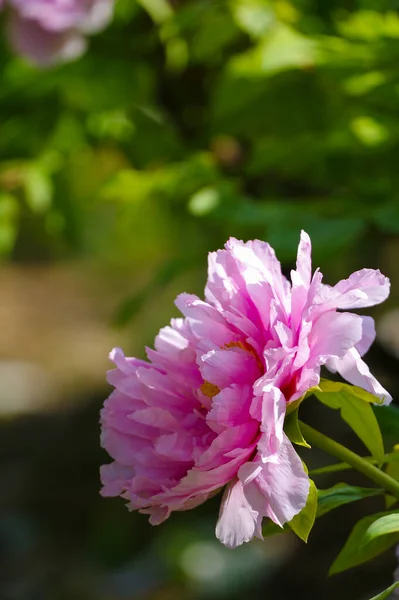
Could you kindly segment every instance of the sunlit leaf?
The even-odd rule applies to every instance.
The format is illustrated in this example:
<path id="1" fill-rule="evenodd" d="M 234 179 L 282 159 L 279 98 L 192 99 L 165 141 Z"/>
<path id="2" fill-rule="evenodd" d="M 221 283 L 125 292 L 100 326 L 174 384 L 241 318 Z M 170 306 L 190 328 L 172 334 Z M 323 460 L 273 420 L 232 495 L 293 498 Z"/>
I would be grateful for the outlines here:
<path id="1" fill-rule="evenodd" d="M 167 0 L 137 0 L 138 3 L 142 5 L 142 6 L 156 23 L 161 23 L 169 18 L 173 13 L 170 4 Z"/>
<path id="2" fill-rule="evenodd" d="M 310 483 L 309 493 L 306 505 L 289 523 L 289 527 L 293 530 L 296 535 L 306 542 L 313 526 L 315 521 L 317 509 L 317 490 L 313 481 L 309 479 Z"/>
<path id="3" fill-rule="evenodd" d="M 51 205 L 53 194 L 53 187 L 50 175 L 38 165 L 34 164 L 28 166 L 25 173 L 24 183 L 26 200 L 32 211 L 38 213 L 45 212 Z"/>
<path id="4" fill-rule="evenodd" d="M 317 53 L 317 45 L 315 41 L 300 34 L 293 29 L 285 25 L 279 24 L 273 31 L 262 39 L 258 46 L 238 56 L 231 61 L 230 68 L 235 74 L 243 75 L 260 76 L 267 74 L 272 75 L 285 70 L 304 68 L 310 68 L 315 64 Z"/>
<path id="5" fill-rule="evenodd" d="M 303 437 L 299 424 L 298 419 L 299 406 L 289 414 L 285 418 L 284 426 L 284 430 L 290 441 L 294 443 L 305 447 L 310 448 L 310 446 Z"/>
<path id="6" fill-rule="evenodd" d="M 341 417 L 349 425 L 370 451 L 377 461 L 382 464 L 384 457 L 384 449 L 382 437 L 378 422 L 374 414 L 370 403 L 371 399 L 377 399 L 370 394 L 353 386 L 333 382 L 326 380 L 322 380 L 319 385 L 321 391 L 315 391 L 315 396 L 324 404 L 331 408 L 340 410 Z"/>
<path id="7" fill-rule="evenodd" d="M 361 142 L 366 146 L 374 147 L 382 144 L 389 139 L 390 133 L 387 127 L 370 116 L 365 115 L 359 116 L 352 120 L 350 125 L 353 132 L 359 140 Z"/>
<path id="8" fill-rule="evenodd" d="M 271 3 L 267 0 L 232 0 L 231 5 L 232 5 L 233 15 L 238 25 L 247 33 L 255 38 L 261 37 L 271 26 L 275 21 L 275 15 Z"/>
<path id="9" fill-rule="evenodd" d="M 343 548 L 330 569 L 330 574 L 334 574 L 345 570 L 363 563 L 371 559 L 380 554 L 395 544 L 399 542 L 399 511 L 395 511 L 390 513 L 383 512 L 368 516 L 362 519 L 356 524 L 351 533 Z"/>

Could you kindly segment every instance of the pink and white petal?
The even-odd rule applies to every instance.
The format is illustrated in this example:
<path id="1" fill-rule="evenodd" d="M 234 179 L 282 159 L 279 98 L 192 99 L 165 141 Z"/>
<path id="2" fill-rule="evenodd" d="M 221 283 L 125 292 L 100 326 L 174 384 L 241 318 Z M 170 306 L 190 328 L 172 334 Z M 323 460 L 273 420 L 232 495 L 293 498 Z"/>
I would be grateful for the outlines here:
<path id="1" fill-rule="evenodd" d="M 381 303 L 388 297 L 390 289 L 390 281 L 379 270 L 367 269 L 363 269 L 350 275 L 348 279 L 342 280 L 333 287 L 322 285 L 315 297 L 314 303 L 324 310 L 333 308 L 346 309 L 352 309 L 372 306 Z"/>
<path id="2" fill-rule="evenodd" d="M 100 492 L 101 495 L 105 497 L 114 497 L 119 495 L 128 489 L 131 481 L 134 476 L 135 472 L 133 467 L 123 465 L 117 462 L 112 462 L 114 463 L 107 464 L 100 467 L 100 476 L 103 487 Z"/>
<path id="3" fill-rule="evenodd" d="M 243 385 L 252 383 L 259 378 L 261 371 L 256 359 L 251 353 L 238 347 L 222 349 L 214 349 L 210 350 L 204 354 L 200 353 L 197 360 L 203 379 L 221 388 L 227 387 L 237 383 Z"/>
<path id="4" fill-rule="evenodd" d="M 107 413 L 110 410 L 117 414 L 127 414 L 146 407 L 146 405 L 141 399 L 134 396 L 129 396 L 121 392 L 117 389 L 114 389 L 111 393 L 109 397 L 105 400 L 103 409 L 106 409 Z"/>
<path id="5" fill-rule="evenodd" d="M 115 461 L 127 466 L 133 466 L 137 464 L 138 456 L 143 453 L 146 448 L 150 448 L 152 442 L 141 437 L 125 434 L 111 427 L 107 426 L 102 428 L 100 441 L 102 446 Z"/>
<path id="6" fill-rule="evenodd" d="M 154 526 L 158 525 L 165 521 L 170 515 L 170 510 L 164 506 L 154 505 L 147 508 L 140 509 L 139 512 L 143 514 L 150 514 L 149 523 Z"/>
<path id="7" fill-rule="evenodd" d="M 242 482 L 236 479 L 227 486 L 223 494 L 218 521 L 216 527 L 216 537 L 226 546 L 232 549 L 242 544 L 251 540 L 255 535 L 262 538 L 261 529 L 259 523 L 259 514 L 253 509 L 244 495 Z"/>
<path id="8" fill-rule="evenodd" d="M 376 336 L 375 323 L 373 318 L 369 316 L 365 316 L 361 315 L 360 317 L 362 320 L 362 338 L 355 347 L 358 351 L 362 357 L 369 349 L 374 341 Z"/>
<path id="9" fill-rule="evenodd" d="M 135 421 L 131 419 L 132 412 L 115 411 L 112 407 L 104 406 L 101 412 L 101 423 L 104 429 L 108 427 L 125 434 L 149 440 L 153 440 L 154 436 L 157 436 L 159 431 L 156 427 L 149 426 Z"/>
<path id="10" fill-rule="evenodd" d="M 42 28 L 37 21 L 20 17 L 15 11 L 11 16 L 8 26 L 8 36 L 12 46 L 18 54 L 24 56 L 37 65 L 43 67 L 47 67 L 57 63 L 67 62 L 76 59 L 83 54 L 86 48 L 86 42 L 84 37 L 77 31 L 72 29 L 58 32 L 52 31 Z"/>
<path id="11" fill-rule="evenodd" d="M 350 383 L 354 385 L 362 388 L 379 398 L 384 405 L 388 405 L 392 399 L 390 395 L 370 372 L 369 368 L 361 358 L 357 350 L 353 347 L 341 360 L 335 359 L 329 360 L 326 364 L 327 368 L 333 372 L 337 372 Z"/>
<path id="12" fill-rule="evenodd" d="M 253 284 L 255 273 L 259 282 L 264 281 L 270 285 L 275 297 L 286 311 L 289 309 L 289 302 L 290 284 L 282 273 L 280 263 L 277 259 L 274 251 L 268 243 L 257 240 L 249 241 L 244 243 L 231 237 L 226 245 L 226 249 L 230 251 L 240 266 L 240 271 L 245 281 Z"/>
<path id="13" fill-rule="evenodd" d="M 310 357 L 308 363 L 309 367 L 313 364 L 317 366 L 325 363 L 331 357 L 335 357 L 342 358 L 350 348 L 354 347 L 362 339 L 362 319 L 357 315 L 349 313 L 338 313 L 334 311 L 330 311 L 321 315 L 317 320 L 312 329 L 309 335 Z"/>
<path id="14" fill-rule="evenodd" d="M 176 298 L 175 303 L 177 307 L 189 321 L 191 330 L 195 337 L 200 339 L 205 338 L 212 341 L 216 345 L 220 346 L 230 341 L 234 332 L 228 325 L 220 312 L 213 306 L 201 300 L 196 296 L 191 294 L 183 293 Z"/>
<path id="15" fill-rule="evenodd" d="M 303 287 L 308 289 L 311 281 L 312 274 L 311 251 L 312 250 L 310 236 L 302 230 L 301 233 L 297 256 L 296 267 L 296 271 L 292 271 L 291 276 L 293 287 Z"/>
<path id="16" fill-rule="evenodd" d="M 245 284 L 239 271 L 237 263 L 229 249 L 209 253 L 208 258 L 208 278 L 205 290 L 205 299 L 219 310 L 239 311 L 237 313 L 247 316 L 250 304 L 246 293 Z"/>
<path id="17" fill-rule="evenodd" d="M 243 450 L 237 456 L 220 466 L 210 470 L 202 470 L 196 467 L 190 469 L 187 473 L 176 486 L 168 490 L 157 495 L 154 499 L 158 502 L 167 504 L 173 510 L 178 510 L 190 500 L 198 495 L 208 494 L 224 486 L 235 477 L 240 466 L 246 462 L 255 449 L 255 444 Z"/>
<path id="18" fill-rule="evenodd" d="M 252 390 L 252 386 L 248 385 L 242 385 L 234 384 L 231 386 L 223 389 L 220 393 L 213 397 L 211 407 L 206 417 L 207 424 L 216 432 L 219 433 L 225 429 L 241 424 L 248 421 L 249 410 L 253 395 Z"/>
<path id="19" fill-rule="evenodd" d="M 174 432 L 175 433 L 161 435 L 155 443 L 155 452 L 173 461 L 184 462 L 188 462 L 193 461 L 193 457 L 194 441 L 192 436 L 184 431 Z"/>
<path id="20" fill-rule="evenodd" d="M 244 485 L 244 493 L 253 508 L 262 516 L 267 516 L 280 526 L 289 521 L 305 507 L 310 486 L 308 477 L 304 469 L 302 462 L 285 434 L 283 434 L 283 440 L 279 449 L 277 461 L 264 463 L 255 477 Z M 238 476 L 241 481 L 249 480 L 247 464 L 238 471 Z"/>
<path id="21" fill-rule="evenodd" d="M 286 400 L 284 395 L 279 388 L 271 387 L 264 391 L 262 404 L 261 427 L 262 435 L 258 443 L 258 451 L 261 456 L 262 462 L 268 461 L 271 456 L 278 452 L 280 446 L 283 440 L 283 428 L 286 409 Z"/>
<path id="22" fill-rule="evenodd" d="M 144 427 L 148 426 L 165 430 L 176 430 L 179 426 L 179 422 L 173 415 L 171 412 L 163 408 L 155 407 L 148 407 L 131 413 L 129 418 L 133 421 L 144 426 Z"/>
<path id="23" fill-rule="evenodd" d="M 212 442 L 209 447 L 202 455 L 195 466 L 203 470 L 209 470 L 214 469 L 222 465 L 226 460 L 226 455 L 233 450 L 236 455 L 254 445 L 258 432 L 258 423 L 255 421 L 249 421 L 246 423 L 228 428 L 218 435 Z"/>
<path id="24" fill-rule="evenodd" d="M 320 382 L 320 367 L 317 368 L 313 367 L 309 369 L 305 368 L 301 369 L 297 378 L 295 386 L 295 390 L 291 396 L 287 399 L 290 403 L 302 397 L 307 391 L 313 387 L 317 386 Z"/>

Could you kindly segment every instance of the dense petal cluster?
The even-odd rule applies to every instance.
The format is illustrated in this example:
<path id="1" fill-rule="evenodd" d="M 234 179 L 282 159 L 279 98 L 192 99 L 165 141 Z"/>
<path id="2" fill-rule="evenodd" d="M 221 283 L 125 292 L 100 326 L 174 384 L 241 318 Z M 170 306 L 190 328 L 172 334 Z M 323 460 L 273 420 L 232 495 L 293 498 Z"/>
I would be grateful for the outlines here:
<path id="1" fill-rule="evenodd" d="M 86 47 L 85 35 L 99 31 L 109 22 L 112 16 L 114 0 L 6 0 L 10 9 L 9 32 L 10 41 L 16 52 L 43 66 L 74 59 L 83 53 Z M 4 1 L 0 0 L 0 7 Z"/>
<path id="2" fill-rule="evenodd" d="M 302 231 L 295 271 L 291 275 L 291 283 L 286 279 L 271 247 L 262 241 L 243 242 L 230 238 L 224 249 L 210 254 L 205 301 L 189 294 L 180 294 L 175 303 L 185 318 L 172 319 L 170 326 L 161 329 L 155 341 L 155 349 L 147 349 L 148 362 L 126 357 L 119 348 L 110 354 L 117 368 L 109 372 L 108 381 L 115 388 L 102 409 L 102 445 L 115 461 L 101 469 L 104 496 L 123 496 L 131 508 L 150 515 L 150 522 L 155 525 L 166 519 L 172 511 L 189 509 L 201 503 L 226 485 L 215 534 L 228 547 L 234 547 L 256 536 L 262 538 L 262 518 L 268 517 L 281 526 L 292 519 L 306 504 L 309 488 L 309 480 L 301 461 L 283 430 L 286 407 L 319 382 L 321 365 L 340 373 L 345 379 L 371 392 L 388 404 L 390 397 L 372 375 L 361 357 L 367 351 L 376 334 L 372 318 L 342 311 L 352 308 L 366 307 L 383 301 L 389 293 L 389 280 L 378 271 L 362 269 L 333 287 L 323 284 L 321 272 L 311 273 L 311 244 L 308 235 Z"/>

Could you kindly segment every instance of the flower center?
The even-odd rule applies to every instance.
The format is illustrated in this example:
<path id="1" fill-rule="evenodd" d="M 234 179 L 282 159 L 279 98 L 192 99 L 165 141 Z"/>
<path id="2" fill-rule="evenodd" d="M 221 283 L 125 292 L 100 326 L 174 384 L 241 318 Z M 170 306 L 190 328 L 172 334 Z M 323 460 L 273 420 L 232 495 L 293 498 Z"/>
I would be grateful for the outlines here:
<path id="1" fill-rule="evenodd" d="M 211 399 L 215 396 L 220 393 L 220 389 L 215 385 L 207 381 L 203 381 L 205 382 L 199 388 L 204 395 Z"/>
<path id="2" fill-rule="evenodd" d="M 261 372 L 264 373 L 264 366 L 258 354 L 251 344 L 244 340 L 245 341 L 235 341 L 224 344 L 220 349 L 227 349 L 236 347 L 246 351 L 250 353 L 255 359 L 258 365 Z M 203 384 L 199 388 L 204 395 L 211 399 L 215 396 L 221 392 L 220 388 L 214 384 L 210 382 L 205 380 Z"/>

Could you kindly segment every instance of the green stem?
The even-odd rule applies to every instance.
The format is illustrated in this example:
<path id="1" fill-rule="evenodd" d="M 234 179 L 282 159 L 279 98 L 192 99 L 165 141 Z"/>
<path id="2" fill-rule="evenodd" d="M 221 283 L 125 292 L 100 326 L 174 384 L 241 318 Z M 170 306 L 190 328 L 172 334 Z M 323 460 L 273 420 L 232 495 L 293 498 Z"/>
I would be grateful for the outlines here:
<path id="1" fill-rule="evenodd" d="M 365 475 L 370 479 L 386 490 L 396 498 L 399 499 L 399 483 L 382 471 L 360 456 L 356 454 L 347 448 L 304 423 L 299 421 L 300 428 L 305 438 L 310 444 L 315 446 L 344 462 L 350 465 L 355 469 Z"/>
<path id="2" fill-rule="evenodd" d="M 352 466 L 345 462 L 336 463 L 323 467 L 314 469 L 309 472 L 309 475 L 316 475 L 348 470 L 352 469 Z M 395 451 L 385 455 L 382 463 L 385 464 L 396 462 L 399 462 L 399 452 Z M 372 464 L 377 464 L 377 460 L 371 456 L 362 457 L 362 459 Z"/>

